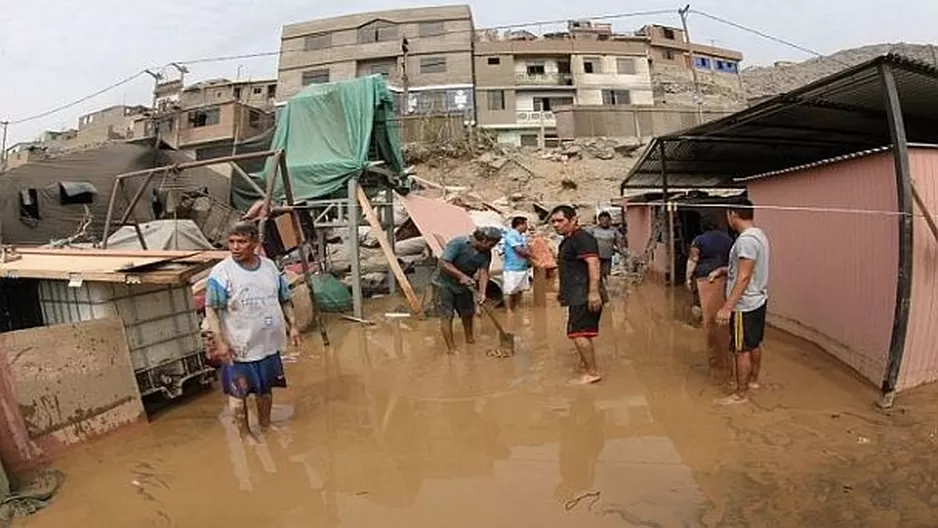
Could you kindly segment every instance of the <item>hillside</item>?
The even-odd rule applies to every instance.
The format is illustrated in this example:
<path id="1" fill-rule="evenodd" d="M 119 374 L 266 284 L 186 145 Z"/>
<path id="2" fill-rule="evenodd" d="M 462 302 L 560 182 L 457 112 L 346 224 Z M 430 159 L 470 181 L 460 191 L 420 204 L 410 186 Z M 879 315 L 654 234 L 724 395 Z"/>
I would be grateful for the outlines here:
<path id="1" fill-rule="evenodd" d="M 847 67 L 858 64 L 888 53 L 894 53 L 931 64 L 938 64 L 938 45 L 895 43 L 893 44 L 879 44 L 844 50 L 825 57 L 812 59 L 799 63 L 779 65 L 771 67 L 753 67 L 743 70 L 742 75 L 744 88 L 749 99 L 775 95 L 789 91 L 842 70 Z"/>

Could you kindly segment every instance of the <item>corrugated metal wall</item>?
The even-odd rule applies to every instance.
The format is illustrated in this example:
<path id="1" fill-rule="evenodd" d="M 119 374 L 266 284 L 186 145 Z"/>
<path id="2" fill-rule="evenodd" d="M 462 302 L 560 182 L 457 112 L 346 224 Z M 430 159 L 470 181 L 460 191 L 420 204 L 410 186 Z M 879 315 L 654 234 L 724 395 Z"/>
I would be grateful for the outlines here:
<path id="1" fill-rule="evenodd" d="M 924 219 L 919 216 L 913 220 L 913 278 L 909 325 L 897 388 L 903 390 L 922 384 L 938 380 L 938 294 L 938 246 Z M 931 214 L 938 214 L 938 149 L 911 149 L 910 156 L 913 181 Z M 914 210 L 918 214 L 924 214 L 916 205 Z"/>
<path id="2" fill-rule="evenodd" d="M 816 212 L 756 209 L 756 223 L 766 231 L 772 248 L 769 290 L 769 312 L 771 324 L 817 343 L 877 386 L 881 384 L 887 360 L 892 329 L 898 264 L 898 224 L 896 216 L 835 212 Z M 895 211 L 897 202 L 892 154 L 885 153 L 750 182 L 749 196 L 756 206 L 783 206 Z"/>

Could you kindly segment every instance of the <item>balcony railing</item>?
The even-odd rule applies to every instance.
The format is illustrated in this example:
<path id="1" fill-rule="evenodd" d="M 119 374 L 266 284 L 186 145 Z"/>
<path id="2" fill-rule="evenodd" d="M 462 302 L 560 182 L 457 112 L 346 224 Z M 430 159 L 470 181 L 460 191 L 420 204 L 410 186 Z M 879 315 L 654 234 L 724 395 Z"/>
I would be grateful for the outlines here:
<path id="1" fill-rule="evenodd" d="M 573 78 L 571 74 L 551 73 L 536 74 L 520 73 L 516 73 L 516 84 L 521 85 L 552 86 L 573 86 Z"/>
<path id="2" fill-rule="evenodd" d="M 538 125 L 543 121 L 544 125 L 553 126 L 555 123 L 555 117 L 553 113 L 549 111 L 523 111 L 516 113 L 516 120 L 517 124 Z"/>

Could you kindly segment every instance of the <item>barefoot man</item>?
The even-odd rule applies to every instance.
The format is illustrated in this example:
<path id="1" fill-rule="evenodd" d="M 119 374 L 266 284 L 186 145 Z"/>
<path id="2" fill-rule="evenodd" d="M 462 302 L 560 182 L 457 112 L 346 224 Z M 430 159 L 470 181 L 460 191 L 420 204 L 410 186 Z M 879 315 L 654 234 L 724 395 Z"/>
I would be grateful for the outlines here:
<path id="1" fill-rule="evenodd" d="M 258 229 L 253 223 L 241 222 L 230 228 L 228 239 L 229 256 L 213 268 L 207 282 L 206 293 L 206 321 L 216 340 L 216 354 L 222 363 L 221 376 L 223 390 L 234 413 L 239 432 L 245 437 L 251 435 L 246 404 L 247 396 L 255 394 L 259 426 L 266 430 L 271 426 L 272 391 L 274 387 L 287 387 L 280 354 L 287 344 L 287 332 L 294 346 L 299 345 L 299 334 L 286 280 L 272 261 L 255 253 L 260 242 Z"/>
<path id="2" fill-rule="evenodd" d="M 456 236 L 445 245 L 433 283 L 437 291 L 437 301 L 441 319 L 441 331 L 449 353 L 457 352 L 453 331 L 453 314 L 459 315 L 463 325 L 466 344 L 474 343 L 473 327 L 476 303 L 485 302 L 486 288 L 489 278 L 489 268 L 491 261 L 491 251 L 501 239 L 501 231 L 493 227 L 478 228 L 471 236 Z"/>
<path id="3" fill-rule="evenodd" d="M 727 211 L 727 220 L 730 227 L 739 234 L 730 252 L 728 265 L 711 273 L 712 281 L 724 275 L 727 277 L 726 292 L 727 297 L 723 307 L 717 312 L 716 321 L 722 325 L 730 324 L 731 348 L 735 355 L 737 378 L 737 388 L 734 394 L 719 402 L 728 405 L 748 402 L 749 390 L 759 388 L 758 381 L 761 368 L 762 348 L 766 318 L 767 288 L 769 277 L 769 267 L 770 249 L 768 240 L 764 232 L 754 225 L 754 212 L 750 200 L 744 200 Z"/>
<path id="4" fill-rule="evenodd" d="M 599 326 L 603 305 L 607 300 L 606 290 L 602 279 L 598 245 L 595 237 L 579 227 L 575 210 L 566 204 L 555 208 L 551 214 L 550 221 L 556 232 L 564 237 L 558 252 L 559 278 L 559 300 L 562 306 L 566 306 L 568 310 L 567 336 L 573 341 L 581 360 L 581 366 L 585 372 L 573 383 L 586 384 L 598 382 L 602 377 L 597 367 L 593 339 L 599 335 Z"/>
<path id="5" fill-rule="evenodd" d="M 511 219 L 511 229 L 506 232 L 504 239 L 503 295 L 505 295 L 506 309 L 510 318 L 514 316 L 515 310 L 520 302 L 523 292 L 528 290 L 530 286 L 530 255 L 526 234 L 528 230 L 528 223 L 526 218 L 522 216 L 517 216 Z"/>

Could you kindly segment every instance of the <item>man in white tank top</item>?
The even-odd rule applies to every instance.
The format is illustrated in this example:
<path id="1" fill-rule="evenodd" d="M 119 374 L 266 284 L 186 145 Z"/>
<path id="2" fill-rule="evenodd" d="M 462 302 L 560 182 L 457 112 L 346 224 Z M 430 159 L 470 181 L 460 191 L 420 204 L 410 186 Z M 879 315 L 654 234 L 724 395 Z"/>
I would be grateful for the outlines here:
<path id="1" fill-rule="evenodd" d="M 257 254 L 260 233 L 254 223 L 240 222 L 230 229 L 228 239 L 230 256 L 213 268 L 207 282 L 206 293 L 206 320 L 217 344 L 216 355 L 222 362 L 221 375 L 223 391 L 227 395 L 242 436 L 250 435 L 246 399 L 251 394 L 255 394 L 259 426 L 265 430 L 270 427 L 273 387 L 287 387 L 280 352 L 287 346 L 287 333 L 295 347 L 299 342 L 299 334 L 290 297 L 289 286 L 274 262 Z"/>

